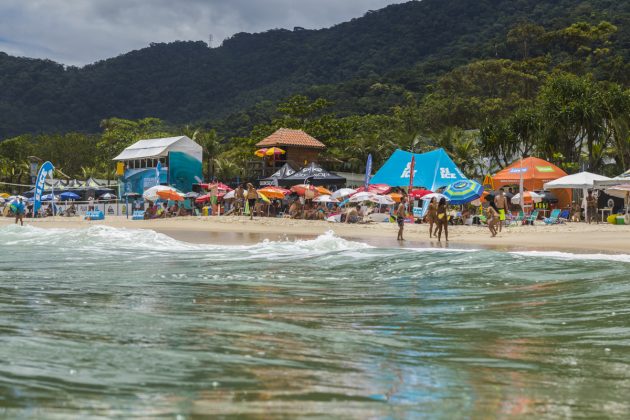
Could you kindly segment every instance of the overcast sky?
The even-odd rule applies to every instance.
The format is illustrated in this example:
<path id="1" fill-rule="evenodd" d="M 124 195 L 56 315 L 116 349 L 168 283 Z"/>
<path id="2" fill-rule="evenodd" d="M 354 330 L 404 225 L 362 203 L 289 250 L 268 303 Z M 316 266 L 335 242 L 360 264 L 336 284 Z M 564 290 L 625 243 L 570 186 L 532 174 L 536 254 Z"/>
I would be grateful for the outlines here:
<path id="1" fill-rule="evenodd" d="M 209 34 L 213 34 L 213 45 L 218 46 L 223 39 L 239 32 L 258 32 L 274 28 L 284 28 L 291 29 L 296 26 L 308 28 L 320 28 L 330 26 L 363 15 L 366 11 L 381 8 L 389 4 L 403 2 L 403 0 L 0 0 L 0 50 L 13 55 L 51 59 L 68 65 L 82 65 L 147 46 L 151 42 L 168 42 L 178 40 L 200 40 L 208 42 Z"/>

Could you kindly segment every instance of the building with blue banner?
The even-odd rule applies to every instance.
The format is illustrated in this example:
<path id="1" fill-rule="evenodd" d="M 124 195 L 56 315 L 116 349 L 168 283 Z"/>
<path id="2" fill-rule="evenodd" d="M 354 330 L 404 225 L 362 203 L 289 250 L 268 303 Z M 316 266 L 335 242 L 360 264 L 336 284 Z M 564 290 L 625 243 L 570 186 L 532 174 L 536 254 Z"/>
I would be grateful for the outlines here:
<path id="1" fill-rule="evenodd" d="M 183 192 L 191 192 L 193 184 L 202 182 L 202 147 L 187 136 L 140 140 L 129 147 L 113 159 L 124 165 L 123 172 L 119 173 L 121 184 L 120 194 L 133 193 L 141 194 L 146 190 L 156 185 L 169 185 Z"/>
<path id="2" fill-rule="evenodd" d="M 433 151 L 421 154 L 416 154 L 398 149 L 392 155 L 370 180 L 370 184 L 386 184 L 395 187 L 409 187 L 410 175 L 412 156 L 415 156 L 413 187 L 424 187 L 433 191 L 447 186 L 457 181 L 467 179 L 444 150 L 440 148 Z"/>

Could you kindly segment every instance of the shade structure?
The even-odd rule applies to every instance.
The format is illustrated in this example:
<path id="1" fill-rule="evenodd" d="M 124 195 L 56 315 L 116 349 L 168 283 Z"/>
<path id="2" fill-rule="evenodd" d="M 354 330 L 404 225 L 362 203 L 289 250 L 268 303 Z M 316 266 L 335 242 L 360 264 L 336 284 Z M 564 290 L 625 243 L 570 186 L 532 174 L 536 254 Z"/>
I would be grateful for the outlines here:
<path id="1" fill-rule="evenodd" d="M 498 189 L 504 186 L 511 185 L 519 185 L 522 175 L 523 185 L 524 189 L 529 191 L 544 190 L 544 184 L 566 176 L 567 173 L 555 165 L 542 159 L 534 157 L 528 157 L 526 158 L 517 160 L 507 167 L 497 173 L 493 177 L 494 187 Z M 569 205 L 572 199 L 572 191 L 569 189 L 562 189 L 555 192 L 562 207 Z"/>
<path id="2" fill-rule="evenodd" d="M 214 183 L 210 183 L 204 184 L 206 183 L 199 184 L 201 188 L 206 189 L 204 190 L 209 190 L 215 186 L 216 186 L 218 191 L 230 191 L 233 189 L 232 188 L 225 184 L 220 182 L 216 182 Z"/>
<path id="3" fill-rule="evenodd" d="M 356 193 L 358 191 L 357 190 L 349 188 L 340 188 L 331 194 L 332 198 L 338 199 L 350 196 Z"/>
<path id="4" fill-rule="evenodd" d="M 183 194 L 181 194 L 173 190 L 164 190 L 162 191 L 158 191 L 157 194 L 160 198 L 167 200 L 174 201 L 184 201 L 184 197 Z"/>
<path id="5" fill-rule="evenodd" d="M 233 190 L 226 193 L 222 197 L 224 200 L 233 199 L 235 198 L 235 193 L 237 193 Z"/>
<path id="6" fill-rule="evenodd" d="M 409 197 L 416 199 L 420 199 L 424 197 L 424 196 L 433 192 L 433 191 L 425 189 L 415 189 L 408 193 Z"/>
<path id="7" fill-rule="evenodd" d="M 383 205 L 392 205 L 396 204 L 396 202 L 391 196 L 387 195 L 377 195 L 376 197 L 378 201 L 376 201 L 378 204 Z"/>
<path id="8" fill-rule="evenodd" d="M 582 172 L 566 176 L 544 183 L 544 190 L 555 189 L 589 189 L 594 187 L 595 181 L 609 181 L 611 178 L 588 172 Z"/>
<path id="9" fill-rule="evenodd" d="M 400 202 L 402 199 L 403 195 L 400 193 L 391 193 L 387 195 L 396 202 Z"/>
<path id="10" fill-rule="evenodd" d="M 360 192 L 350 197 L 349 202 L 356 203 L 368 201 L 378 203 L 379 201 L 378 195 L 370 192 Z"/>
<path id="11" fill-rule="evenodd" d="M 156 201 L 160 198 L 157 193 L 159 191 L 171 190 L 179 192 L 175 189 L 168 186 L 158 185 L 145 190 L 142 196 L 146 200 L 152 201 Z"/>
<path id="12" fill-rule="evenodd" d="M 110 193 L 106 193 L 99 196 L 99 200 L 114 200 L 118 197 L 114 194 Z"/>
<path id="13" fill-rule="evenodd" d="M 329 195 L 321 195 L 317 197 L 312 201 L 319 203 L 338 203 L 338 200 L 334 198 L 333 198 Z"/>
<path id="14" fill-rule="evenodd" d="M 471 180 L 462 180 L 451 184 L 444 189 L 443 193 L 449 200 L 451 204 L 456 205 L 465 204 L 480 198 L 484 190 L 483 186 L 478 182 Z"/>
<path id="15" fill-rule="evenodd" d="M 261 179 L 259 183 L 261 187 L 266 186 L 272 185 L 276 186 L 279 185 L 279 180 L 286 178 L 296 173 L 296 171 L 289 163 L 285 163 L 282 167 L 269 177 Z"/>
<path id="16" fill-rule="evenodd" d="M 346 178 L 337 175 L 324 169 L 313 161 L 312 163 L 293 174 L 287 177 L 278 179 L 279 185 L 288 186 L 307 183 L 314 185 L 340 185 L 345 184 Z"/>
<path id="17" fill-rule="evenodd" d="M 254 152 L 254 155 L 261 158 L 265 156 L 266 156 L 267 150 L 269 149 L 265 148 L 261 148 L 263 149 L 259 149 Z"/>
<path id="18" fill-rule="evenodd" d="M 273 187 L 269 186 L 271 187 L 267 187 L 259 189 L 258 188 L 258 193 L 264 194 L 266 197 L 276 199 L 283 199 L 289 192 L 290 194 L 290 190 L 285 189 L 276 187 Z"/>
<path id="19" fill-rule="evenodd" d="M 386 184 L 370 184 L 367 189 L 367 191 L 372 193 L 381 195 L 384 194 L 391 192 L 392 188 L 392 187 Z M 364 187 L 360 187 L 356 189 L 356 192 L 365 192 L 366 188 Z"/>
<path id="20" fill-rule="evenodd" d="M 319 194 L 324 195 L 332 195 L 332 192 L 326 188 L 322 186 L 317 186 L 316 188 Z"/>
<path id="21" fill-rule="evenodd" d="M 538 203 L 542 201 L 543 197 L 540 195 L 534 192 L 530 191 L 526 191 L 522 194 L 523 198 L 524 204 Z M 511 200 L 512 204 L 521 205 L 521 193 L 514 195 Z"/>
<path id="22" fill-rule="evenodd" d="M 189 192 L 185 194 L 184 193 L 184 198 L 189 199 L 194 199 L 198 198 L 201 194 L 194 192 Z"/>
<path id="23" fill-rule="evenodd" d="M 61 201 L 62 200 L 76 200 L 80 199 L 80 196 L 78 194 L 71 192 L 64 192 L 60 194 Z"/>
<path id="24" fill-rule="evenodd" d="M 286 153 L 286 151 L 280 148 L 276 147 L 272 147 L 268 148 L 265 154 L 268 156 L 278 156 L 282 155 Z"/>
<path id="25" fill-rule="evenodd" d="M 10 195 L 7 193 L 0 193 L 0 198 L 8 198 Z"/>
<path id="26" fill-rule="evenodd" d="M 46 194 L 46 195 L 41 196 L 41 201 L 57 201 L 59 200 L 59 196 L 50 194 Z"/>
<path id="27" fill-rule="evenodd" d="M 413 176 L 412 187 L 424 187 L 433 190 L 444 187 L 457 181 L 467 179 L 444 150 L 440 148 L 423 154 L 416 154 L 398 149 L 391 156 L 372 178 L 370 182 L 375 184 L 379 183 L 388 185 L 394 187 L 409 187 L 410 181 L 412 177 L 411 170 L 412 156 L 414 161 Z"/>
<path id="28" fill-rule="evenodd" d="M 299 195 L 300 196 L 304 196 L 307 190 L 308 190 L 312 191 L 315 195 L 319 195 L 319 191 L 317 189 L 314 185 L 306 184 L 298 184 L 298 185 L 291 186 L 290 191 L 295 193 Z"/>

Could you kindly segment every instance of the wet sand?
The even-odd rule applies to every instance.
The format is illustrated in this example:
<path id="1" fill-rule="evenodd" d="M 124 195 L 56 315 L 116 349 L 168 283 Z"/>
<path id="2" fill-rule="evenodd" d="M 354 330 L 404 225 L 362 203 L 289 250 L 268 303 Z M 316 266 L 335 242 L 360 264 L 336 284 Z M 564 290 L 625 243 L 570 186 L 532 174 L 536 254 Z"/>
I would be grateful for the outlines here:
<path id="1" fill-rule="evenodd" d="M 487 228 L 475 226 L 449 226 L 449 243 L 442 238 L 442 243 L 428 237 L 428 225 L 409 224 L 405 226 L 406 241 L 402 243 L 396 241 L 397 227 L 394 223 L 375 223 L 354 225 L 324 222 L 275 218 L 255 218 L 252 222 L 246 217 L 190 217 L 141 221 L 133 221 L 124 217 L 107 217 L 105 221 L 92 222 L 77 218 L 56 217 L 33 220 L 27 219 L 26 224 L 44 228 L 85 228 L 95 225 L 105 225 L 118 228 L 149 229 L 168 235 L 176 239 L 192 243 L 238 244 L 259 242 L 265 239 L 274 240 L 291 240 L 303 238 L 312 238 L 330 231 L 343 238 L 363 241 L 380 246 L 447 247 L 460 247 L 491 248 L 501 250 L 546 250 L 591 253 L 621 253 L 630 254 L 630 226 L 602 224 L 569 223 L 549 226 L 541 222 L 533 226 L 518 226 L 505 228 L 497 237 L 491 238 Z M 12 219 L 0 217 L 0 226 L 14 223 Z"/>

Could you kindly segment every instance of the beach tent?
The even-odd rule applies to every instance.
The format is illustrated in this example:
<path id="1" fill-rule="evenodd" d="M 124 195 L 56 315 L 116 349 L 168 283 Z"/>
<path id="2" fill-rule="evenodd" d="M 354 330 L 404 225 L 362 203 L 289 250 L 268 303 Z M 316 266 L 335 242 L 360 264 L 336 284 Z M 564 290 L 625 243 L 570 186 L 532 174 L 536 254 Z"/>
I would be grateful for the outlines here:
<path id="1" fill-rule="evenodd" d="M 546 183 L 543 185 L 545 190 L 562 188 L 561 189 L 571 188 L 569 189 L 590 189 L 594 187 L 594 181 L 599 181 L 610 180 L 610 178 L 588 172 L 581 172 L 579 173 L 565 176 Z"/>
<path id="2" fill-rule="evenodd" d="M 277 179 L 280 185 L 290 186 L 300 184 L 323 185 L 342 185 L 346 183 L 346 178 L 337 175 L 322 168 L 317 164 L 313 162 L 295 173 L 287 177 Z"/>
<path id="3" fill-rule="evenodd" d="M 522 175 L 523 185 L 524 189 L 529 191 L 542 190 L 545 184 L 559 178 L 567 176 L 566 172 L 549 162 L 535 157 L 529 157 L 516 161 L 493 176 L 494 185 L 496 189 L 509 185 L 519 185 Z M 566 188 L 556 191 L 559 201 L 559 206 L 564 207 L 570 204 L 572 199 L 572 194 L 571 189 Z"/>
<path id="4" fill-rule="evenodd" d="M 424 187 L 433 191 L 439 188 L 445 187 L 455 182 L 467 179 L 444 150 L 440 148 L 433 151 L 421 154 L 416 154 L 398 149 L 392 155 L 370 180 L 370 184 L 385 184 L 395 187 L 408 187 L 410 182 L 410 171 L 412 156 L 415 157 L 413 187 Z"/>
<path id="5" fill-rule="evenodd" d="M 259 182 L 259 186 L 279 186 L 279 179 L 283 179 L 288 177 L 296 173 L 296 171 L 289 163 L 285 163 L 281 168 L 269 177 L 261 179 Z"/>

